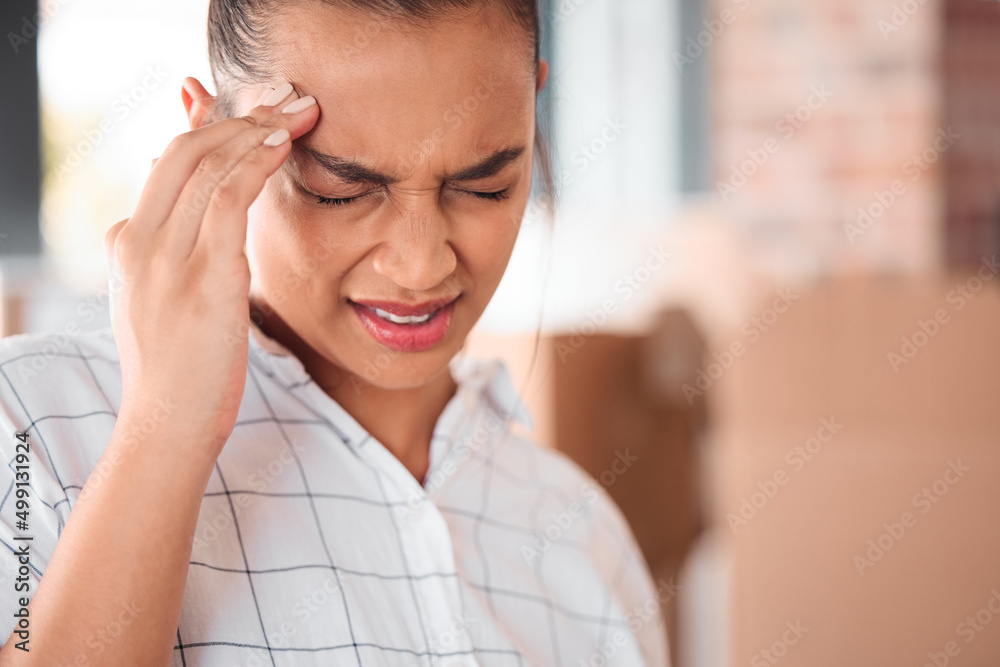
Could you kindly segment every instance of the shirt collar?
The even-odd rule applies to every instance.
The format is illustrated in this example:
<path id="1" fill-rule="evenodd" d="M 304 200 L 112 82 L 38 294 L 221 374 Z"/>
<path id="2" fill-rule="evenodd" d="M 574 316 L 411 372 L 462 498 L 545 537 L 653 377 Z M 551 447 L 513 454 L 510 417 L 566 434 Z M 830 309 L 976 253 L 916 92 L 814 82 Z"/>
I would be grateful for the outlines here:
<path id="1" fill-rule="evenodd" d="M 256 323 L 250 320 L 250 341 L 251 347 L 255 347 L 259 350 L 263 351 L 272 356 L 285 357 L 293 357 L 292 353 L 283 345 L 263 332 Z"/>
<path id="2" fill-rule="evenodd" d="M 513 382 L 505 362 L 498 357 L 485 360 L 479 360 L 460 353 L 450 360 L 449 367 L 453 379 L 459 387 L 456 393 L 467 409 L 472 409 L 479 398 L 483 396 L 504 419 L 511 418 L 531 430 L 534 426 L 533 421 Z M 249 342 L 251 352 L 262 358 L 271 370 L 288 385 L 305 383 L 311 380 L 300 360 L 283 345 L 263 332 L 255 323 L 251 320 Z"/>
<path id="3" fill-rule="evenodd" d="M 457 355 L 450 361 L 449 366 L 453 378 L 460 388 L 458 392 L 464 392 L 467 396 L 476 397 L 483 395 L 503 419 L 511 418 L 528 428 L 533 428 L 533 421 L 514 384 L 505 362 L 497 357 L 486 360 L 480 360 L 464 355 Z"/>

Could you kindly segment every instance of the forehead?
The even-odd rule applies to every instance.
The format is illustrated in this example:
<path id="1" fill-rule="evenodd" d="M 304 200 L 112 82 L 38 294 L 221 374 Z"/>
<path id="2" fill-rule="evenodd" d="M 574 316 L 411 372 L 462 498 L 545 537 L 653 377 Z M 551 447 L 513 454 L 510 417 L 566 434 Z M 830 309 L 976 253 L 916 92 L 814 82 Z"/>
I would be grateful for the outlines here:
<path id="1" fill-rule="evenodd" d="M 443 166 L 449 159 L 466 162 L 471 152 L 481 154 L 516 143 L 525 143 L 533 127 L 535 84 L 532 43 L 528 35 L 494 3 L 416 24 L 402 18 L 387 18 L 317 3 L 294 3 L 276 17 L 271 34 L 271 53 L 278 75 L 293 82 L 301 95 L 315 95 L 322 111 L 318 124 L 300 142 L 318 150 L 356 157 L 386 167 L 438 161 Z"/>

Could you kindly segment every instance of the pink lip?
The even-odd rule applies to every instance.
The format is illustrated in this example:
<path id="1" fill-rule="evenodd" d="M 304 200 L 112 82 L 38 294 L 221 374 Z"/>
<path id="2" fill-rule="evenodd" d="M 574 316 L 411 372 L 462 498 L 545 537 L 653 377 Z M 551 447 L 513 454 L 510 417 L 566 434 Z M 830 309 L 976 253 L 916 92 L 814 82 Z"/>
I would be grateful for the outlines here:
<path id="1" fill-rule="evenodd" d="M 350 299 L 353 303 L 373 309 L 377 308 L 393 314 L 397 316 L 420 316 L 431 313 L 456 300 L 459 297 L 455 297 L 445 298 L 413 305 L 397 302 L 358 300 Z"/>
<path id="2" fill-rule="evenodd" d="M 362 302 L 350 301 L 362 324 L 371 336 L 382 345 L 402 352 L 416 352 L 429 349 L 439 344 L 449 330 L 457 298 L 445 299 L 413 305 L 391 302 L 378 302 L 368 301 Z M 379 317 L 375 312 L 375 307 L 398 316 L 418 316 L 434 313 L 430 320 L 421 324 L 398 324 Z"/>

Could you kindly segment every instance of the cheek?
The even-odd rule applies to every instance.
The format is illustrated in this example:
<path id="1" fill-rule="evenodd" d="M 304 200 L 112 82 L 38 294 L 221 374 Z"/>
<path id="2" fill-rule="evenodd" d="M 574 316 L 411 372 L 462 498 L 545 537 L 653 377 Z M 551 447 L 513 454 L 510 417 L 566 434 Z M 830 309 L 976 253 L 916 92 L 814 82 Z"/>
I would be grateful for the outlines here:
<path id="1" fill-rule="evenodd" d="M 271 180 L 251 209 L 248 230 L 248 254 L 255 279 L 266 294 L 299 303 L 317 296 L 311 286 L 315 286 L 325 295 L 367 273 L 363 268 L 359 275 L 355 270 L 386 232 L 377 217 L 362 216 L 358 219 L 349 219 L 309 205 L 294 196 L 284 184 Z M 488 300 L 498 284 L 508 263 L 519 231 L 528 194 L 527 188 L 518 187 L 511 200 L 497 206 L 466 202 L 453 210 L 453 243 L 464 269 L 470 276 L 480 299 Z"/>
<path id="2" fill-rule="evenodd" d="M 499 204 L 480 202 L 467 199 L 460 200 L 454 212 L 456 223 L 456 240 L 463 261 L 473 275 L 480 274 L 484 277 L 495 274 L 495 281 L 499 280 L 510 258 L 522 224 L 530 193 L 531 176 L 530 170 L 520 175 L 516 185 L 512 188 L 510 198 Z"/>
<path id="3" fill-rule="evenodd" d="M 466 269 L 471 275 L 477 288 L 489 290 L 489 294 L 483 294 L 484 298 L 488 298 L 500 280 L 510 258 L 517 236 L 520 224 L 520 217 L 514 219 L 509 211 L 492 215 L 482 215 L 461 225 L 461 230 L 455 241 L 456 248 Z"/>
<path id="4" fill-rule="evenodd" d="M 248 218 L 248 237 L 247 250 L 254 281 L 273 303 L 285 302 L 294 303 L 308 297 L 310 286 L 321 274 L 326 272 L 336 254 L 324 240 L 307 231 L 312 228 L 303 220 L 302 216 L 272 191 L 266 188 L 251 208 Z"/>
<path id="5" fill-rule="evenodd" d="M 289 233 L 289 222 L 287 214 L 266 188 L 250 208 L 248 216 L 247 243 L 248 257 L 256 277 L 269 283 L 274 283 L 275 272 L 294 263 L 295 247 L 294 239 Z"/>

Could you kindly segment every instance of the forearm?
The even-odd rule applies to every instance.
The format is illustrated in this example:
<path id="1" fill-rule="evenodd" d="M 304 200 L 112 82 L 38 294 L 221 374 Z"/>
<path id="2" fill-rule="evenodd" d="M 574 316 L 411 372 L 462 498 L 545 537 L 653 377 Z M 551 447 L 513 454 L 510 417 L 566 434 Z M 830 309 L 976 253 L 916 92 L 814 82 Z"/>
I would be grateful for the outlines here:
<path id="1" fill-rule="evenodd" d="M 0 652 L 0 667 L 55 665 L 159 666 L 169 665 L 181 608 L 192 544 L 202 499 L 215 460 L 195 443 L 177 435 L 166 423 L 139 442 L 125 438 L 129 424 L 142 421 L 119 419 L 114 435 L 76 502 L 29 608 L 31 623 L 30 653 L 14 649 L 14 636 Z"/>

